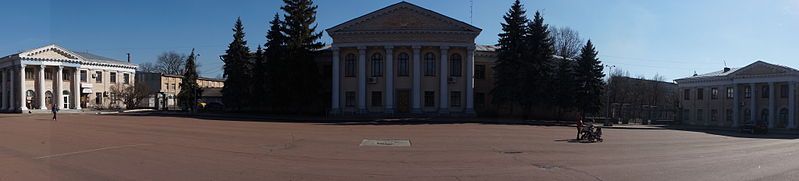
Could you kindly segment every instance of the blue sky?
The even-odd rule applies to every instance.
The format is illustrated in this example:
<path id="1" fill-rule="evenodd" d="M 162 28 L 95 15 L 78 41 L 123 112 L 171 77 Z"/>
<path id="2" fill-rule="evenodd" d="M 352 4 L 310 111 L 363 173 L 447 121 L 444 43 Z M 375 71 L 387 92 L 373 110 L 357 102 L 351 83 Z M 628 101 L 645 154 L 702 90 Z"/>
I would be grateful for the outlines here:
<path id="1" fill-rule="evenodd" d="M 686 0 L 662 1 L 627 1 L 527 0 L 523 2 L 530 15 L 536 10 L 543 11 L 546 23 L 552 26 L 568 26 L 580 32 L 582 38 L 590 38 L 598 48 L 601 61 L 628 71 L 634 76 L 642 75 L 648 78 L 656 74 L 663 75 L 668 80 L 689 76 L 695 71 L 699 73 L 721 70 L 725 61 L 729 67 L 741 67 L 758 60 L 799 68 L 799 58 L 793 55 L 799 51 L 799 1 L 791 0 L 760 1 Z M 168 51 L 188 52 L 195 47 L 199 55 L 200 70 L 203 76 L 214 77 L 222 73 L 218 55 L 222 54 L 232 38 L 232 26 L 236 17 L 243 18 L 249 44 L 253 49 L 264 42 L 267 23 L 283 3 L 278 0 L 218 0 L 174 1 L 152 0 L 125 1 L 119 0 L 17 0 L 4 3 L 0 10 L 0 54 L 6 55 L 52 43 L 56 43 L 74 51 L 85 51 L 122 60 L 128 52 L 132 54 L 134 63 L 152 62 L 160 52 Z M 476 40 L 478 44 L 496 44 L 501 18 L 511 4 L 512 0 L 473 0 L 473 19 L 469 19 L 469 0 L 411 0 L 410 2 L 482 28 L 483 32 Z M 393 0 L 317 0 L 318 10 L 317 20 L 320 31 L 399 1 Z M 326 34 L 322 41 L 329 43 L 330 39 Z"/>

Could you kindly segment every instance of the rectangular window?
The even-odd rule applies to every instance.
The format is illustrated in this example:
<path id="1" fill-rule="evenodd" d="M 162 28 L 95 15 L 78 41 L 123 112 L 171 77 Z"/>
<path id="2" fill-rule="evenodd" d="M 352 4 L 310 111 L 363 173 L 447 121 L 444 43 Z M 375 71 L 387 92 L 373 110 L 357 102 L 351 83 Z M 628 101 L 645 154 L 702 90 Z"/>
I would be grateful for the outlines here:
<path id="1" fill-rule="evenodd" d="M 164 89 L 169 90 L 169 85 L 170 84 L 166 83 L 165 82 Z"/>
<path id="2" fill-rule="evenodd" d="M 485 79 L 485 72 L 486 70 L 485 65 L 475 65 L 474 76 L 475 79 Z"/>
<path id="3" fill-rule="evenodd" d="M 751 87 L 746 87 L 744 90 L 745 94 L 745 98 L 751 98 L 751 94 L 752 92 Z"/>
<path id="4" fill-rule="evenodd" d="M 25 79 L 28 80 L 34 80 L 35 74 L 33 73 L 33 69 L 26 68 L 25 71 Z"/>
<path id="5" fill-rule="evenodd" d="M 726 122 L 732 122 L 733 112 L 731 109 L 726 109 L 725 112 L 725 118 Z"/>
<path id="6" fill-rule="evenodd" d="M 450 92 L 450 106 L 453 107 L 460 107 L 461 105 L 461 92 L 459 91 L 454 91 Z"/>
<path id="7" fill-rule="evenodd" d="M 734 88 L 726 88 L 726 98 L 729 99 L 733 99 L 734 97 Z"/>
<path id="8" fill-rule="evenodd" d="M 373 91 L 372 93 L 371 102 L 372 106 L 382 106 L 382 92 L 378 91 Z"/>
<path id="9" fill-rule="evenodd" d="M 85 70 L 81 70 L 80 73 L 80 78 L 81 82 L 87 82 L 87 72 Z"/>
<path id="10" fill-rule="evenodd" d="M 484 107 L 485 103 L 485 94 L 481 92 L 476 92 L 475 95 L 474 99 L 474 103 L 477 108 L 481 108 Z"/>
<path id="11" fill-rule="evenodd" d="M 116 74 L 115 72 L 111 72 L 109 76 L 110 80 L 111 83 L 115 83 L 117 82 L 116 79 Z"/>
<path id="12" fill-rule="evenodd" d="M 408 55 L 405 53 L 401 53 L 398 57 L 398 63 L 397 61 L 398 66 L 397 71 L 397 76 L 400 76 L 404 77 L 409 76 L 409 72 L 408 65 L 409 65 L 408 60 Z"/>
<path id="13" fill-rule="evenodd" d="M 435 76 L 436 74 L 436 62 L 434 58 L 428 57 L 427 57 L 425 61 L 425 76 Z M 433 56 L 429 52 L 427 56 Z"/>
<path id="14" fill-rule="evenodd" d="M 683 96 L 684 100 L 690 100 L 690 89 L 684 89 Z"/>
<path id="15" fill-rule="evenodd" d="M 462 72 L 461 68 L 462 60 L 461 60 L 459 55 L 453 55 L 453 57 L 450 61 L 450 66 L 448 71 L 450 72 L 450 76 L 455 77 L 459 77 L 463 74 L 460 73 Z"/>
<path id="16" fill-rule="evenodd" d="M 176 84 L 174 83 L 172 84 L 171 85 L 172 90 L 177 90 Z"/>
<path id="17" fill-rule="evenodd" d="M 688 109 L 684 109 L 683 112 L 683 121 L 689 121 L 690 119 L 690 110 Z"/>
<path id="18" fill-rule="evenodd" d="M 788 98 L 789 94 L 789 89 L 788 85 L 781 85 L 780 88 L 780 93 L 781 91 L 780 96 L 782 98 Z"/>
<path id="19" fill-rule="evenodd" d="M 63 70 L 62 73 L 62 80 L 68 81 L 71 80 L 70 72 L 67 70 Z"/>
<path id="20" fill-rule="evenodd" d="M 371 65 L 372 65 L 371 69 L 372 73 L 372 77 L 382 77 L 382 71 L 383 67 L 382 62 L 382 56 L 378 54 L 376 54 L 372 56 L 372 61 Z"/>
<path id="21" fill-rule="evenodd" d="M 424 106 L 427 107 L 435 107 L 435 93 L 432 91 L 425 91 L 424 94 Z"/>
<path id="22" fill-rule="evenodd" d="M 761 94 L 761 98 L 769 98 L 769 86 L 762 86 L 761 91 L 762 89 Z"/>
<path id="23" fill-rule="evenodd" d="M 53 77 L 54 75 L 52 70 L 50 69 L 45 69 L 45 79 L 47 80 L 51 80 L 55 79 Z"/>
<path id="24" fill-rule="evenodd" d="M 125 84 L 129 84 L 130 78 L 130 74 L 123 74 L 123 83 Z"/>
<path id="25" fill-rule="evenodd" d="M 102 93 L 98 93 L 100 92 L 96 93 L 95 104 L 99 105 L 102 104 L 102 95 L 103 97 Z"/>
<path id="26" fill-rule="evenodd" d="M 704 89 L 702 88 L 698 88 L 697 91 L 696 99 L 698 100 L 702 100 L 703 98 Z"/>
<path id="27" fill-rule="evenodd" d="M 348 107 L 353 107 L 355 106 L 356 96 L 354 91 L 349 91 L 345 93 L 345 106 Z"/>
<path id="28" fill-rule="evenodd" d="M 95 75 L 96 75 L 95 77 L 96 83 L 102 83 L 103 81 L 103 72 L 101 71 L 97 71 Z"/>
<path id="29" fill-rule="evenodd" d="M 354 77 L 355 75 L 355 60 L 353 59 L 347 59 L 349 60 L 345 60 L 345 77 Z"/>
<path id="30" fill-rule="evenodd" d="M 712 100 L 716 100 L 718 97 L 718 89 L 716 88 L 711 88 L 711 98 Z"/>
<path id="31" fill-rule="evenodd" d="M 718 113 L 716 109 L 711 109 L 710 121 L 712 122 L 716 122 L 718 119 L 717 120 Z"/>
<path id="32" fill-rule="evenodd" d="M 703 121 L 703 109 L 697 109 L 696 116 L 696 120 L 699 121 Z"/>

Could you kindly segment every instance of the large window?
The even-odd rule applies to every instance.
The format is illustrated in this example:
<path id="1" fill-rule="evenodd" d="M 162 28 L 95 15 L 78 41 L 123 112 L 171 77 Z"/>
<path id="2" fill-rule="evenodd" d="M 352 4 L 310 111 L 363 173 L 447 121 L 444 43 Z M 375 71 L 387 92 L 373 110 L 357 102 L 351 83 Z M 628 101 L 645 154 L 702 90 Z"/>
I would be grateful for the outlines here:
<path id="1" fill-rule="evenodd" d="M 409 55 L 406 53 L 401 53 L 398 55 L 398 59 L 397 66 L 398 64 L 397 71 L 397 76 L 408 76 L 409 74 L 409 68 L 408 70 L 409 64 Z"/>
<path id="2" fill-rule="evenodd" d="M 87 72 L 85 70 L 81 70 L 80 73 L 80 78 L 81 82 L 87 82 Z"/>
<path id="3" fill-rule="evenodd" d="M 354 91 L 347 91 L 349 92 L 345 92 L 345 106 L 348 107 L 354 107 L 355 105 L 356 99 L 355 95 L 356 96 Z"/>
<path id="4" fill-rule="evenodd" d="M 62 80 L 68 81 L 72 80 L 71 76 L 72 74 L 68 71 L 70 70 L 63 70 L 62 73 Z"/>
<path id="5" fill-rule="evenodd" d="M 698 88 L 697 91 L 696 99 L 698 100 L 702 100 L 704 96 L 703 97 L 704 89 L 702 88 Z"/>
<path id="6" fill-rule="evenodd" d="M 702 121 L 705 119 L 703 118 L 704 110 L 702 109 L 697 109 L 696 116 L 696 121 Z"/>
<path id="7" fill-rule="evenodd" d="M 789 94 L 789 87 L 786 85 L 781 85 L 780 88 L 780 97 L 783 98 L 788 98 Z"/>
<path id="8" fill-rule="evenodd" d="M 123 83 L 125 84 L 129 84 L 130 82 L 130 74 L 125 73 L 124 75 L 123 73 Z"/>
<path id="9" fill-rule="evenodd" d="M 429 53 L 425 54 L 425 76 L 435 76 L 436 74 L 436 59 L 434 54 L 432 53 Z"/>
<path id="10" fill-rule="evenodd" d="M 28 80 L 33 80 L 35 76 L 33 72 L 33 69 L 29 68 L 26 68 L 25 71 L 25 79 Z"/>
<path id="11" fill-rule="evenodd" d="M 486 69 L 485 65 L 475 65 L 474 76 L 475 79 L 485 79 L 485 75 Z"/>
<path id="12" fill-rule="evenodd" d="M 372 106 L 382 106 L 382 92 L 378 91 L 373 91 L 372 93 L 371 102 Z"/>
<path id="13" fill-rule="evenodd" d="M 718 121 L 717 115 L 718 117 L 718 111 L 715 109 L 711 109 L 710 120 L 711 122 L 715 122 Z"/>
<path id="14" fill-rule="evenodd" d="M 751 87 L 747 87 L 744 89 L 745 97 L 746 98 L 751 98 L 751 94 L 752 92 Z"/>
<path id="15" fill-rule="evenodd" d="M 425 91 L 424 94 L 424 106 L 427 107 L 435 107 L 435 93 L 432 91 Z"/>
<path id="16" fill-rule="evenodd" d="M 111 72 L 109 78 L 110 78 L 110 82 L 112 83 L 116 83 L 117 82 L 116 79 L 116 74 L 115 72 Z"/>
<path id="17" fill-rule="evenodd" d="M 54 73 L 52 69 L 45 69 L 45 79 L 48 80 L 53 80 L 54 78 Z"/>
<path id="18" fill-rule="evenodd" d="M 461 105 L 461 92 L 459 91 L 454 91 L 450 92 L 450 106 L 453 107 L 460 107 Z"/>
<path id="19" fill-rule="evenodd" d="M 345 56 L 345 77 L 353 77 L 357 74 L 355 74 L 356 64 L 355 55 L 350 53 Z"/>
<path id="20" fill-rule="evenodd" d="M 103 72 L 101 71 L 97 71 L 95 75 L 97 76 L 95 77 L 96 83 L 102 83 L 103 77 L 102 79 L 103 75 Z"/>
<path id="21" fill-rule="evenodd" d="M 378 53 L 376 53 L 372 55 L 372 65 L 371 69 L 372 73 L 372 77 L 381 77 L 382 75 L 382 62 L 383 58 L 382 54 Z"/>
<path id="22" fill-rule="evenodd" d="M 726 98 L 729 99 L 733 99 L 734 97 L 734 88 L 733 88 L 729 87 L 731 88 L 726 88 Z"/>
<path id="23" fill-rule="evenodd" d="M 761 93 L 761 98 L 769 98 L 770 95 L 768 94 L 770 93 L 769 86 L 762 86 L 761 89 L 762 90 Z"/>
<path id="24" fill-rule="evenodd" d="M 779 111 L 779 113 L 778 122 L 776 126 L 779 128 L 785 128 L 788 120 L 788 109 L 784 108 Z"/>
<path id="25" fill-rule="evenodd" d="M 460 54 L 452 54 L 454 55 L 450 56 L 450 64 L 449 68 L 450 76 L 455 77 L 460 77 L 461 75 L 462 69 L 461 71 L 462 59 Z"/>
<path id="26" fill-rule="evenodd" d="M 711 88 L 711 98 L 712 100 L 716 100 L 718 97 L 718 89 L 716 88 Z"/>
<path id="27" fill-rule="evenodd" d="M 744 114 L 744 118 L 742 119 L 746 122 L 744 123 L 750 123 L 752 122 L 751 118 L 753 117 L 751 117 L 752 111 L 749 109 L 745 109 Z"/>
<path id="28" fill-rule="evenodd" d="M 685 100 L 690 100 L 690 89 L 684 89 L 683 94 L 684 101 Z"/>
<path id="29" fill-rule="evenodd" d="M 731 109 L 726 109 L 725 112 L 725 119 L 728 124 L 732 122 L 733 112 Z"/>

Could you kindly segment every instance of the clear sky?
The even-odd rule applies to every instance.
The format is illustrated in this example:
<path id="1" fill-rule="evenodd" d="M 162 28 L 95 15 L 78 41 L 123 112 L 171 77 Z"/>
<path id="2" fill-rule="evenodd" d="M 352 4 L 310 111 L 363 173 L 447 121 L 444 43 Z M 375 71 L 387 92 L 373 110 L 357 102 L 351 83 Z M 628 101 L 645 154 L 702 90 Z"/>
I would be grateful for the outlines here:
<path id="1" fill-rule="evenodd" d="M 799 50 L 799 0 L 758 1 L 692 0 L 659 1 L 571 0 L 526 0 L 522 1 L 531 16 L 535 10 L 543 11 L 546 23 L 552 26 L 568 26 L 580 32 L 582 38 L 589 38 L 596 44 L 602 62 L 627 70 L 634 76 L 642 75 L 649 78 L 656 74 L 663 75 L 668 80 L 689 76 L 695 71 L 701 73 L 722 70 L 725 61 L 731 67 L 741 67 L 757 60 L 799 68 L 799 58 L 794 56 Z M 128 52 L 132 54 L 134 63 L 152 62 L 159 53 L 167 51 L 187 53 L 194 47 L 199 54 L 200 71 L 203 76 L 214 77 L 221 74 L 222 63 L 218 58 L 232 39 L 232 26 L 236 17 L 243 19 L 250 47 L 254 49 L 259 44 L 263 44 L 268 22 L 283 3 L 278 0 L 188 0 L 183 1 L 147 0 L 14 0 L 3 2 L 0 13 L 0 54 L 6 55 L 52 43 L 56 43 L 74 51 L 85 51 L 122 60 Z M 512 0 L 474 0 L 471 19 L 469 0 L 410 0 L 410 2 L 484 29 L 475 42 L 481 44 L 496 44 L 501 18 L 511 4 Z M 319 31 L 400 1 L 396 0 L 317 0 L 318 10 L 317 19 Z M 326 34 L 322 41 L 329 43 L 331 39 Z"/>

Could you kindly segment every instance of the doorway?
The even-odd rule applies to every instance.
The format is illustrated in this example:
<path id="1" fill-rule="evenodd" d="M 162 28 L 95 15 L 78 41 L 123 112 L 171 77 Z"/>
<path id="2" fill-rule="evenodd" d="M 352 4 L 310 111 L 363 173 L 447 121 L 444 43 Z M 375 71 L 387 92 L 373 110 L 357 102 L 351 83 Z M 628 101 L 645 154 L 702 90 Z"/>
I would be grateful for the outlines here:
<path id="1" fill-rule="evenodd" d="M 408 90 L 398 90 L 397 93 L 397 111 L 400 113 L 409 113 L 410 111 L 410 91 Z"/>

